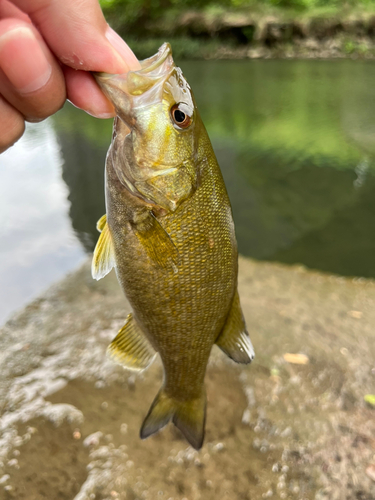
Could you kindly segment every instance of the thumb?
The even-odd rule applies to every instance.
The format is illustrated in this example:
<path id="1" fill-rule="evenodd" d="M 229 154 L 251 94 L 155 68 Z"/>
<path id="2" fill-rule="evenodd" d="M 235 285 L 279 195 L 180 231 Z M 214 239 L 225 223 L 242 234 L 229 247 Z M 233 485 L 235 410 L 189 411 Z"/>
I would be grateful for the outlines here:
<path id="1" fill-rule="evenodd" d="M 88 71 L 102 71 L 110 73 L 122 73 L 140 68 L 137 58 L 127 45 L 107 24 L 97 0 L 66 0 L 62 1 L 50 0 L 13 0 L 13 3 L 29 16 L 57 58 L 63 63 L 71 68 Z"/>

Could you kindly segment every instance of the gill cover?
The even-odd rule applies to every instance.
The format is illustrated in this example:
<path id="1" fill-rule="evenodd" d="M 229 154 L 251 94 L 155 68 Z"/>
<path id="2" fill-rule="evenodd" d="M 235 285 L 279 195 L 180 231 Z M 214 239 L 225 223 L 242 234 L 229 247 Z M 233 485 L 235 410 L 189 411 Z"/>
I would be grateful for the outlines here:
<path id="1" fill-rule="evenodd" d="M 161 47 L 156 55 L 141 62 L 141 70 L 119 75 L 112 75 L 100 73 L 95 74 L 96 81 L 115 107 L 117 116 L 115 121 L 112 147 L 108 157 L 121 183 L 135 195 L 152 205 L 161 208 L 167 212 L 172 212 L 195 191 L 198 182 L 199 172 L 196 167 L 199 163 L 198 132 L 202 126 L 191 90 L 180 69 L 175 66 L 170 45 L 166 43 Z"/>

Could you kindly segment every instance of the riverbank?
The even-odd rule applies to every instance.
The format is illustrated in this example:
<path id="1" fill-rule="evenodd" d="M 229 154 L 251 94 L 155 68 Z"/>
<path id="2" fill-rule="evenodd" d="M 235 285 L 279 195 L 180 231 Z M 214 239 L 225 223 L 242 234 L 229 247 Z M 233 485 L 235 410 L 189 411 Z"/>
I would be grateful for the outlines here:
<path id="1" fill-rule="evenodd" d="M 138 435 L 142 420 L 161 383 L 162 373 L 158 362 L 142 375 L 136 377 L 105 359 L 105 349 L 123 323 L 130 308 L 120 291 L 113 273 L 99 282 L 92 281 L 88 262 L 12 318 L 0 331 L 0 498 L 34 500 L 57 498 L 64 500 L 158 499 L 221 500 L 266 498 L 314 500 L 352 498 L 371 500 L 375 497 L 375 409 L 363 398 L 375 392 L 375 347 L 373 326 L 375 322 L 375 284 L 373 280 L 343 278 L 271 263 L 262 263 L 240 258 L 239 289 L 247 324 L 256 350 L 256 359 L 250 366 L 242 367 L 230 362 L 215 348 L 207 374 L 208 411 L 206 440 L 202 452 L 194 452 L 171 426 L 146 441 L 140 441 Z"/>
<path id="2" fill-rule="evenodd" d="M 164 13 L 132 20 L 126 14 L 126 9 L 121 10 L 108 8 L 104 11 L 111 25 L 124 37 L 140 59 L 147 57 L 156 51 L 163 41 L 171 41 L 174 51 L 175 57 L 189 59 L 290 58 L 356 58 L 373 59 L 375 55 L 375 5 L 341 8 L 337 5 L 324 8 L 302 11 L 267 7 L 259 5 L 252 8 L 225 9 L 219 6 L 198 10 L 177 10 L 169 7 Z"/>

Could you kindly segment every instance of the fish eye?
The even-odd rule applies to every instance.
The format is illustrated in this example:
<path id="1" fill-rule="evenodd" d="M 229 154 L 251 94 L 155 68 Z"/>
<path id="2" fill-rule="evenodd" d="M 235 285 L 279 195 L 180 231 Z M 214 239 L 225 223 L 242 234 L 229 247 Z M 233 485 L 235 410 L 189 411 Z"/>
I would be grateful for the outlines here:
<path id="1" fill-rule="evenodd" d="M 179 108 L 179 104 L 175 104 L 171 109 L 171 116 L 173 121 L 179 128 L 184 129 L 188 127 L 190 125 L 192 120 L 190 116 L 180 109 Z"/>

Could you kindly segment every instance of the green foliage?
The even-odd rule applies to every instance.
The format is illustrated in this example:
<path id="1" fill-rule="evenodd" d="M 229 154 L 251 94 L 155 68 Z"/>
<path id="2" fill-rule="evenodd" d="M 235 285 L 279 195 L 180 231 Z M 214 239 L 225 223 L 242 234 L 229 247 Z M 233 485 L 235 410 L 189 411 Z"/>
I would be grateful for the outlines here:
<path id="1" fill-rule="evenodd" d="M 368 394 L 364 396 L 364 401 L 371 406 L 375 408 L 375 395 L 373 394 Z"/>
<path id="2" fill-rule="evenodd" d="M 339 8 L 363 5 L 364 6 L 375 6 L 375 0 L 201 0 L 198 2 L 194 0 L 99 0 L 101 5 L 104 10 L 110 10 L 115 9 L 122 10 L 126 10 L 131 17 L 141 12 L 148 12 L 149 17 L 152 17 L 159 13 L 162 14 L 166 9 L 173 8 L 179 10 L 191 9 L 200 10 L 208 6 L 214 6 L 230 8 L 256 7 L 260 8 L 269 6 L 273 6 L 282 9 L 309 10 L 324 7 L 335 7 Z"/>
<path id="3" fill-rule="evenodd" d="M 369 48 L 365 43 L 361 43 L 355 40 L 347 39 L 344 44 L 344 49 L 346 53 L 350 55 L 357 54 L 361 56 L 365 55 L 370 52 Z"/>
<path id="4" fill-rule="evenodd" d="M 202 16 L 201 22 L 207 26 L 213 26 L 215 16 L 219 18 L 231 14 L 241 13 L 245 14 L 254 13 L 258 16 L 262 16 L 271 14 L 281 18 L 285 17 L 316 18 L 320 19 L 329 16 L 338 16 L 356 11 L 375 11 L 375 0 L 202 0 L 198 2 L 194 0 L 99 0 L 108 21 L 114 29 L 124 37 L 146 35 L 157 36 L 163 33 L 169 33 L 174 36 L 185 35 L 195 36 L 188 32 L 180 33 L 181 24 L 176 32 L 176 19 L 188 11 L 194 11 Z M 253 33 L 243 33 L 251 43 Z"/>
<path id="5" fill-rule="evenodd" d="M 131 36 L 126 39 L 128 44 L 136 54 L 137 58 L 141 60 L 149 57 L 156 52 L 163 43 L 167 41 L 172 45 L 174 61 L 178 62 L 183 59 L 203 59 L 207 58 L 212 54 L 216 52 L 220 45 L 218 41 L 214 39 L 208 41 L 203 44 L 197 38 L 182 37 L 176 38 L 168 36 L 168 41 L 164 38 L 147 37 L 143 38 L 132 38 Z"/>

